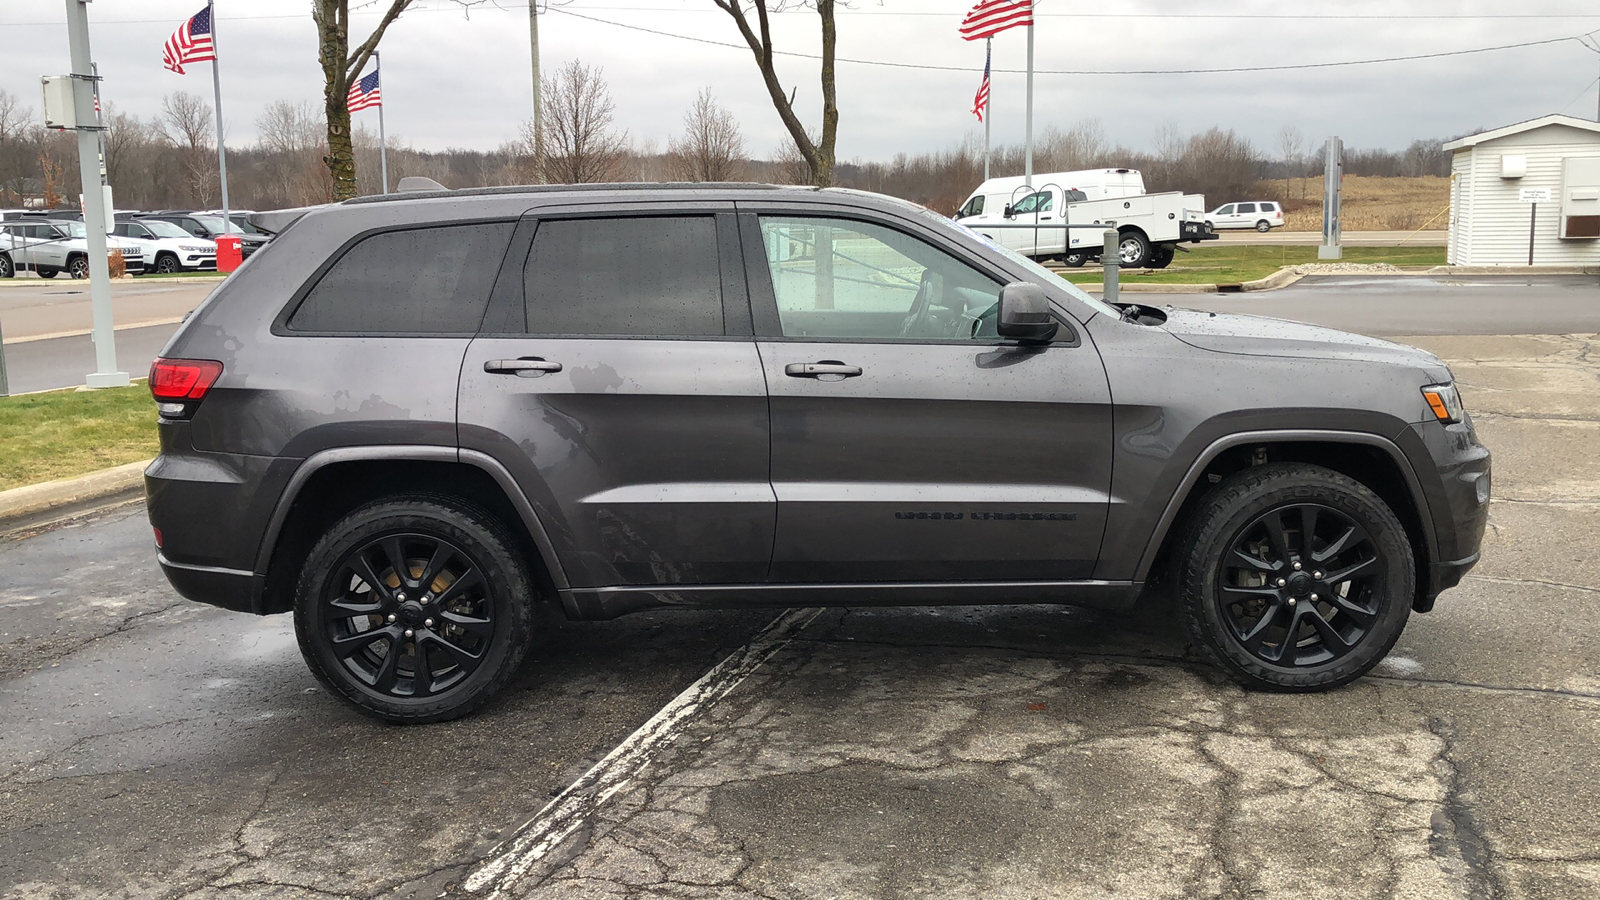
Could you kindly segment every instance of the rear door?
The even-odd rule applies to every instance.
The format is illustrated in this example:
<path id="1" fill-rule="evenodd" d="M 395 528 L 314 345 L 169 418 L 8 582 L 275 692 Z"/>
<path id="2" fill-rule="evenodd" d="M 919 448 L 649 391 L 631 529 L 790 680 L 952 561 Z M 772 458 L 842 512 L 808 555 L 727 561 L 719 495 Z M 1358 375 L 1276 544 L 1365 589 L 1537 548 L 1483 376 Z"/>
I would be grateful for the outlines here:
<path id="1" fill-rule="evenodd" d="M 771 579 L 780 582 L 852 582 L 1047 581 L 1089 578 L 1103 533 L 1110 477 L 1110 398 L 1106 375 L 1094 347 L 1064 318 L 1060 341 L 1028 348 L 994 337 L 993 310 L 1005 277 L 961 245 L 909 219 L 812 208 L 752 207 L 741 219 L 760 355 L 771 397 L 772 479 L 779 510 Z"/>
<path id="2" fill-rule="evenodd" d="M 483 330 L 469 348 L 460 379 L 460 446 L 492 455 L 512 473 L 536 509 L 573 587 L 761 582 L 770 562 L 775 509 L 768 468 L 769 444 L 766 384 L 753 339 L 731 203 L 655 207 L 595 205 L 543 211 L 523 219 Z"/>

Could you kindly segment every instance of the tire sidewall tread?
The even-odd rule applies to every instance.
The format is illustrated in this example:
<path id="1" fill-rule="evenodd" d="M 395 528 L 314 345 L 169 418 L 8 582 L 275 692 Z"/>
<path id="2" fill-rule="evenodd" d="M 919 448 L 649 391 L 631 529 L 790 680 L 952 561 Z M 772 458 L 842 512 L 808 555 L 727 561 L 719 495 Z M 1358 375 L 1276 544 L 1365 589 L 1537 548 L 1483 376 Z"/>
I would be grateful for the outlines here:
<path id="1" fill-rule="evenodd" d="M 1173 562 L 1180 573 L 1178 591 L 1184 620 L 1196 647 L 1208 660 L 1248 688 L 1284 692 L 1315 692 L 1350 683 L 1365 674 L 1386 656 L 1402 634 L 1415 592 L 1415 562 L 1404 526 L 1380 497 L 1359 482 L 1332 470 L 1308 464 L 1287 463 L 1256 466 L 1234 474 L 1214 487 L 1188 522 L 1178 544 L 1182 556 Z M 1211 602 L 1221 558 L 1239 528 L 1272 508 L 1293 502 L 1322 503 L 1353 517 L 1366 528 L 1386 560 L 1387 596 L 1372 631 L 1355 649 L 1343 657 L 1318 666 L 1287 672 L 1258 660 L 1227 637 L 1229 625 L 1220 618 L 1218 605 Z"/>

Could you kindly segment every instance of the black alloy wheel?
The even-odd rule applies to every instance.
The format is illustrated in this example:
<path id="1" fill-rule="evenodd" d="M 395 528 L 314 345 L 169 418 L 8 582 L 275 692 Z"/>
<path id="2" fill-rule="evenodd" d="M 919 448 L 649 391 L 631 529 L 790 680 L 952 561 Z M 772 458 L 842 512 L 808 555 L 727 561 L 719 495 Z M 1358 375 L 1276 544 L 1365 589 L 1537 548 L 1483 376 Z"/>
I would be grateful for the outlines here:
<path id="1" fill-rule="evenodd" d="M 177 258 L 170 254 L 162 254 L 156 259 L 155 271 L 157 274 L 168 275 L 178 272 L 180 268 Z"/>
<path id="2" fill-rule="evenodd" d="M 1226 478 L 1212 490 L 1191 517 L 1179 544 L 1180 592 L 1187 624 L 1199 650 L 1247 687 L 1283 691 L 1320 690 L 1351 682 L 1375 666 L 1397 641 L 1408 617 L 1415 592 L 1415 560 L 1403 525 L 1382 499 L 1363 485 L 1340 473 L 1310 464 L 1275 464 L 1249 468 Z"/>
<path id="3" fill-rule="evenodd" d="M 530 640 L 532 584 L 503 529 L 487 513 L 443 498 L 420 496 L 396 498 L 362 507 L 332 526 L 309 556 L 296 598 L 295 620 L 301 648 L 312 670 L 334 693 L 367 715 L 397 723 L 435 722 L 462 716 L 488 700 L 516 671 Z"/>

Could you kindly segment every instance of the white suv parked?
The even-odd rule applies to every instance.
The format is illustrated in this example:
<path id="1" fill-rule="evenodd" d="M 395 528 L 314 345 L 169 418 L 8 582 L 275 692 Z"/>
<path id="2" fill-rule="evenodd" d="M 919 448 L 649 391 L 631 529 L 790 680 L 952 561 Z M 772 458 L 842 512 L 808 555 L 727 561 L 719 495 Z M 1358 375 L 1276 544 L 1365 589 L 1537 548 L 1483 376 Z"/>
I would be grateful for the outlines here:
<path id="1" fill-rule="evenodd" d="M 194 237 L 181 227 L 163 220 L 116 220 L 113 234 L 120 240 L 140 246 L 144 254 L 146 271 L 161 274 L 170 274 L 185 270 L 214 270 L 216 266 L 216 245 L 214 241 Z"/>
<path id="2" fill-rule="evenodd" d="M 1252 228 L 1263 233 L 1284 225 L 1284 219 L 1281 204 L 1271 201 L 1228 203 L 1207 214 L 1207 222 L 1214 230 Z"/>
<path id="3" fill-rule="evenodd" d="M 14 219 L 0 223 L 0 277 L 11 277 L 18 271 L 31 269 L 44 278 L 51 278 L 64 269 L 73 278 L 88 277 L 87 233 L 83 222 L 66 220 Z M 121 250 L 129 274 L 141 273 L 145 267 L 144 251 L 133 242 L 107 236 L 108 251 Z"/>

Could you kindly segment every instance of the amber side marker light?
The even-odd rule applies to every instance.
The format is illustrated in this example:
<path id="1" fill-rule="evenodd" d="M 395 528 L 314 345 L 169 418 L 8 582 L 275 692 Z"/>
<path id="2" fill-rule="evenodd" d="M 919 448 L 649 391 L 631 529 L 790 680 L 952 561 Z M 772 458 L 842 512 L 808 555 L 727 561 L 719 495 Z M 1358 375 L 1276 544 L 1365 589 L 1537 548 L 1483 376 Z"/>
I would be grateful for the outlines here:
<path id="1" fill-rule="evenodd" d="M 1454 424 L 1463 421 L 1464 408 L 1457 390 L 1453 384 L 1424 386 L 1421 390 L 1432 412 L 1441 423 Z"/>

